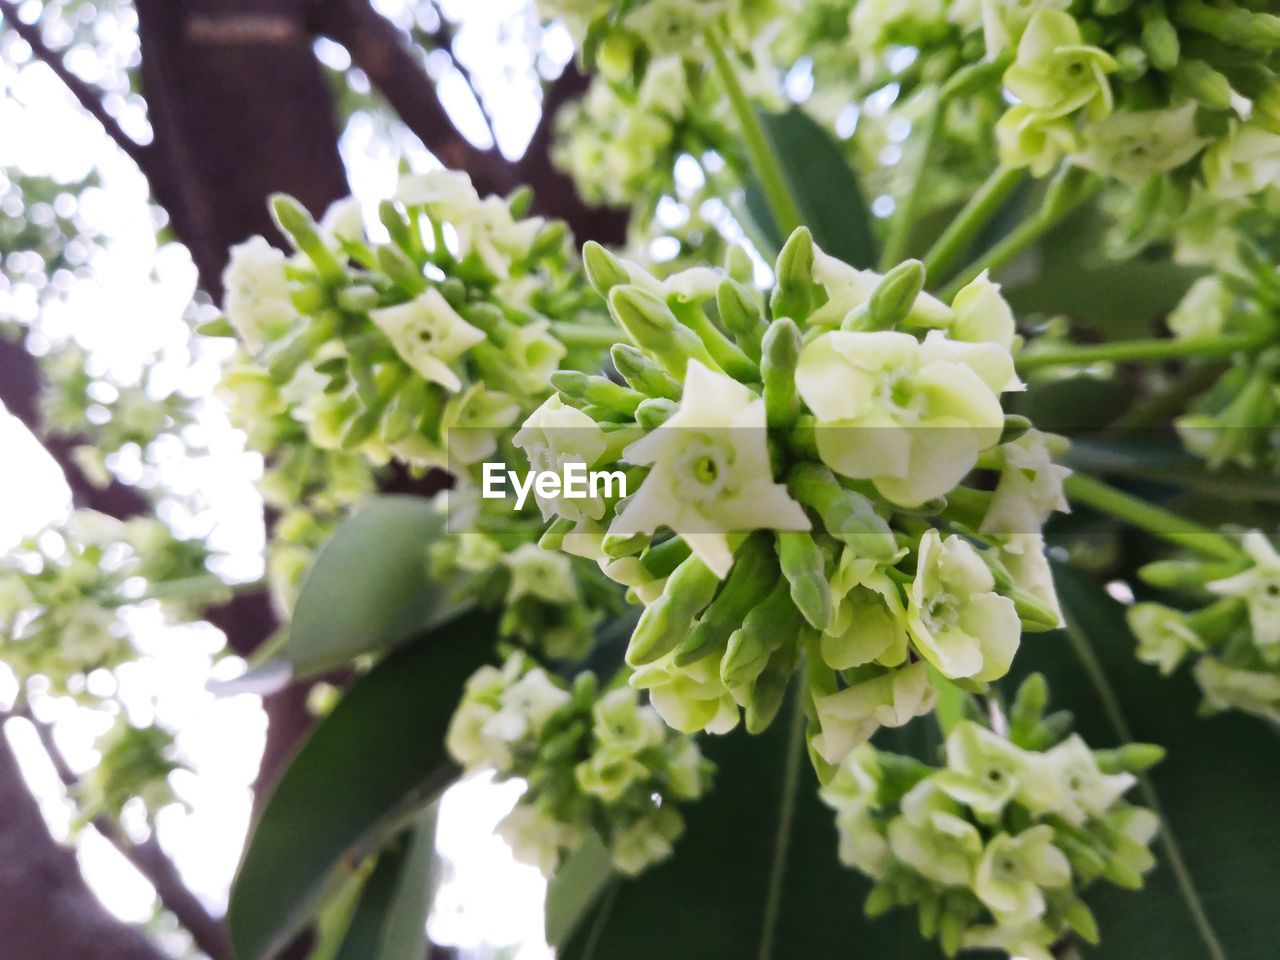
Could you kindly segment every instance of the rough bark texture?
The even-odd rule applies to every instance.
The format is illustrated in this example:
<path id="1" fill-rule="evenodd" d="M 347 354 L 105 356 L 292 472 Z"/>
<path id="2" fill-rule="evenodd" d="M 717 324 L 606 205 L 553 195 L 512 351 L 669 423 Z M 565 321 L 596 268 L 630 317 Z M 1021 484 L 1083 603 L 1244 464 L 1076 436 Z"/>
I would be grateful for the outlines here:
<path id="1" fill-rule="evenodd" d="M 0 960 L 164 960 L 164 956 L 142 932 L 122 923 L 108 913 L 84 883 L 74 854 L 51 838 L 38 807 L 26 789 L 15 758 L 0 727 Z"/>

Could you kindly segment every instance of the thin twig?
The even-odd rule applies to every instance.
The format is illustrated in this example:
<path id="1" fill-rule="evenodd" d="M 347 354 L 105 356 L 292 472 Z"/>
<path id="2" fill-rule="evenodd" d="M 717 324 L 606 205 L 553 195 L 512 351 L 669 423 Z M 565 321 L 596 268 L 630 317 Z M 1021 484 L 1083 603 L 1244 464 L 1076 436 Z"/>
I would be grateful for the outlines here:
<path id="1" fill-rule="evenodd" d="M 104 814 L 90 819 L 89 824 L 119 851 L 153 886 L 161 902 L 191 935 L 199 948 L 215 960 L 231 957 L 230 946 L 224 924 L 212 915 L 189 889 L 154 835 L 142 843 L 134 843 L 114 820 Z M 51 726 L 37 719 L 25 703 L 11 714 L 23 718 L 32 724 L 60 780 L 70 792 L 79 785 L 79 778 L 68 765 L 54 739 Z"/>
<path id="2" fill-rule="evenodd" d="M 105 108 L 98 89 L 79 78 L 66 67 L 59 52 L 52 49 L 44 42 L 38 24 L 27 24 L 19 17 L 17 4 L 9 0 L 0 0 L 0 13 L 13 31 L 30 46 L 36 58 L 48 66 L 84 109 L 100 123 L 106 133 L 119 147 L 147 175 L 152 154 L 150 147 L 140 143 L 127 135 L 118 122 Z"/>

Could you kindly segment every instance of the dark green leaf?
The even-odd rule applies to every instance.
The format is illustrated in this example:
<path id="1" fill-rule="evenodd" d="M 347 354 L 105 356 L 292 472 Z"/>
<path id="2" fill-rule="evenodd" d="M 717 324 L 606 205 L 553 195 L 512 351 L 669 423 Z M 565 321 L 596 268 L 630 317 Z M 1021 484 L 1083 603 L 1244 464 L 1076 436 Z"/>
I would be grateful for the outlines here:
<path id="1" fill-rule="evenodd" d="M 1135 644 L 1123 620 L 1123 608 L 1096 585 L 1070 569 L 1059 568 L 1056 577 L 1069 630 L 1025 639 L 1015 664 L 1015 681 L 1032 670 L 1044 672 L 1051 682 L 1053 707 L 1073 710 L 1080 733 L 1095 746 L 1111 746 L 1127 740 L 1159 743 L 1169 750 L 1166 760 L 1154 769 L 1133 798 L 1162 812 L 1167 834 L 1155 846 L 1160 862 L 1142 891 L 1128 892 L 1100 884 L 1088 896 L 1101 928 L 1102 946 L 1083 950 L 1084 957 L 1109 960 L 1149 957 L 1164 960 L 1272 960 L 1280 937 L 1280 912 L 1274 909 L 1275 892 L 1280 888 L 1280 822 L 1275 815 L 1275 798 L 1280 795 L 1280 764 L 1274 732 L 1260 722 L 1241 714 L 1198 717 L 1199 691 L 1185 669 L 1168 680 L 1134 658 Z"/>
<path id="2" fill-rule="evenodd" d="M 704 739 L 704 751 L 719 765 L 714 792 L 686 810 L 687 829 L 673 858 L 633 880 L 616 880 L 572 934 L 561 960 L 702 960 L 792 958 L 811 960 L 922 960 L 940 955 L 914 933 L 915 916 L 902 912 L 871 923 L 861 911 L 870 883 L 838 862 L 834 814 L 819 801 L 798 728 L 785 711 L 767 732 L 752 738 L 741 732 Z"/>
<path id="3" fill-rule="evenodd" d="M 825 252 L 859 268 L 874 268 L 878 259 L 878 247 L 864 195 L 839 143 L 803 110 L 793 106 L 782 114 L 758 111 L 766 136 L 777 153 L 788 188 L 795 199 L 804 224 L 808 226 L 818 244 Z M 758 185 L 750 184 L 747 190 L 747 206 L 749 214 L 776 252 L 785 240 L 768 211 L 768 206 Z"/>
<path id="4" fill-rule="evenodd" d="M 435 860 L 436 817 L 428 814 L 420 824 L 406 831 L 379 856 L 377 865 L 364 887 L 360 901 L 336 960 L 422 960 L 428 949 L 426 925 L 435 879 L 432 867 Z"/>
<path id="5" fill-rule="evenodd" d="M 444 515 L 430 499 L 386 494 L 371 499 L 340 525 L 331 538 L 322 546 L 303 585 L 291 620 L 288 654 L 297 676 L 313 675 L 345 664 L 358 654 L 387 647 L 403 641 L 458 611 L 448 600 L 449 585 L 435 582 L 427 573 L 428 547 L 444 531 Z"/>
<path id="6" fill-rule="evenodd" d="M 577 850 L 567 857 L 548 886 L 545 909 L 545 937 L 549 945 L 559 948 L 570 934 L 577 928 L 589 909 L 595 905 L 601 895 L 616 879 L 607 850 L 596 834 L 590 833 Z"/>
<path id="7" fill-rule="evenodd" d="M 389 656 L 351 686 L 332 712 L 321 722 L 285 772 L 264 809 L 234 884 L 229 909 L 229 928 L 237 960 L 260 960 L 289 940 L 318 904 L 338 864 L 373 851 L 397 828 L 452 781 L 458 772 L 445 753 L 444 734 L 466 679 L 492 653 L 496 626 L 491 618 L 472 613 Z"/>

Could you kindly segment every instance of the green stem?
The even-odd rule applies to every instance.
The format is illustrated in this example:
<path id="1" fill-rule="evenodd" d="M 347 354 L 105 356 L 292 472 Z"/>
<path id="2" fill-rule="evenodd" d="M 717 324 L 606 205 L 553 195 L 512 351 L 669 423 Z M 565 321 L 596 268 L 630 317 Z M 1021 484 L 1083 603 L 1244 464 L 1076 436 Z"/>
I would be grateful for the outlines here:
<path id="1" fill-rule="evenodd" d="M 943 300 L 949 301 L 964 287 L 985 271 L 995 272 L 1007 264 L 1056 226 L 1069 214 L 1093 196 L 1099 188 L 1101 181 L 1096 179 L 1078 189 L 1075 196 L 1066 201 L 1055 205 L 1051 212 L 1042 211 L 1032 219 L 1021 224 L 967 267 L 947 284 L 939 294 Z"/>
<path id="2" fill-rule="evenodd" d="M 1159 360 L 1189 356 L 1210 357 L 1221 357 L 1256 348 L 1269 341 L 1273 335 L 1268 331 L 1262 334 L 1253 333 L 1181 340 L 1173 339 L 1142 339 L 1083 345 L 1074 345 L 1036 352 L 1019 358 L 1017 365 L 1021 372 L 1052 366 L 1145 360 Z"/>
<path id="3" fill-rule="evenodd" d="M 978 232 L 988 223 L 1024 176 L 1025 170 L 1003 166 L 998 166 L 933 245 L 924 258 L 927 276 L 932 280 L 940 278 L 969 246 Z"/>
<path id="4" fill-rule="evenodd" d="M 901 197 L 901 202 L 891 221 L 880 261 L 880 270 L 885 272 L 905 259 L 913 230 L 918 218 L 919 201 L 925 171 L 928 167 L 932 146 L 940 129 L 946 101 L 940 96 L 936 96 L 922 121 L 915 154 L 911 159 L 911 169 Z"/>
<path id="5" fill-rule="evenodd" d="M 614 344 L 627 341 L 627 335 L 621 328 L 608 325 L 587 325 L 563 321 L 552 321 L 551 331 L 560 342 L 569 347 L 608 347 Z"/>
<path id="6" fill-rule="evenodd" d="M 1130 525 L 1167 541 L 1199 551 L 1208 555 L 1230 560 L 1238 559 L 1241 555 L 1240 549 L 1225 537 L 1218 533 L 1141 499 L 1119 490 L 1085 474 L 1074 473 L 1065 480 L 1064 490 L 1071 501 L 1110 515 Z"/>
<path id="7" fill-rule="evenodd" d="M 759 118 L 741 85 L 734 67 L 714 30 L 708 30 L 704 36 L 713 60 L 715 72 L 725 89 L 733 112 L 741 128 L 740 132 L 755 175 L 759 178 L 760 184 L 779 231 L 785 238 L 803 223 L 795 201 L 790 192 L 778 158 L 767 138 Z"/>

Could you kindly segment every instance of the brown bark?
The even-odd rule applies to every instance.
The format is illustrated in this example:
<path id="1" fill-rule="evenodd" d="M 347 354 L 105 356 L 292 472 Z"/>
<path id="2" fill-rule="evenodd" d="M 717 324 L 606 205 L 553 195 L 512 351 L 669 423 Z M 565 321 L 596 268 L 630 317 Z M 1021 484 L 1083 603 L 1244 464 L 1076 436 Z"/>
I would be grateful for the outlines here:
<path id="1" fill-rule="evenodd" d="M 73 852 L 51 838 L 37 805 L 26 788 L 14 756 L 0 726 L 0 960 L 165 960 L 165 955 L 152 945 L 146 935 L 111 916 L 85 884 Z"/>

